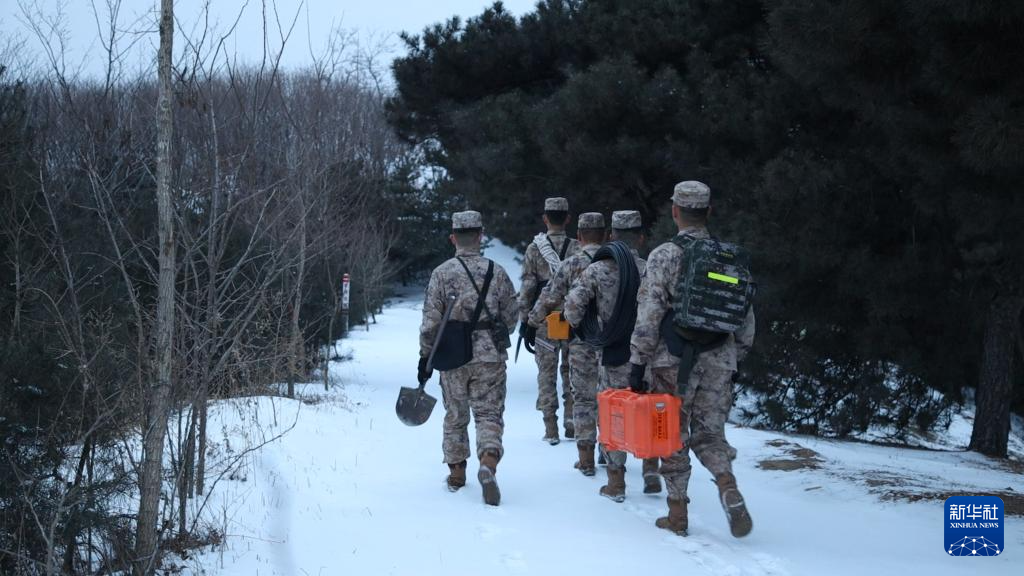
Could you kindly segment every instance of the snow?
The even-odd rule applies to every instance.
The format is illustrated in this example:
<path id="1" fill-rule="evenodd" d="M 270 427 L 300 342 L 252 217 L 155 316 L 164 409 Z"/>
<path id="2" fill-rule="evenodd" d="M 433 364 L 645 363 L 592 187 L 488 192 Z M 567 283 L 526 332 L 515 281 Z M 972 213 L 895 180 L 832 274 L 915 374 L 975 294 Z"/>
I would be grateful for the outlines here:
<path id="1" fill-rule="evenodd" d="M 709 474 L 696 461 L 690 487 L 690 537 L 682 538 L 654 528 L 654 519 L 665 512 L 664 495 L 642 495 L 639 461 L 628 463 L 626 502 L 618 505 L 596 495 L 605 473 L 587 479 L 572 468 L 577 453 L 571 440 L 552 447 L 541 441 L 542 421 L 534 406 L 536 369 L 529 354 L 509 366 L 504 458 L 497 471 L 503 499 L 500 508 L 483 505 L 471 462 L 468 486 L 455 494 L 445 490 L 441 446 L 442 408 L 436 374 L 426 390 L 440 399 L 430 420 L 421 427 L 404 427 L 393 413 L 399 387 L 414 385 L 421 294 L 407 293 L 398 296 L 369 331 L 355 330 L 340 345 L 351 360 L 332 364 L 330 375 L 342 384 L 325 392 L 321 383 L 301 387 L 299 400 L 252 398 L 218 403 L 211 412 L 214 448 L 239 454 L 270 439 L 267 445 L 240 458 L 239 466 L 222 478 L 203 513 L 204 523 L 227 534 L 224 541 L 184 561 L 186 574 L 235 575 L 377 575 L 631 574 L 646 569 L 692 575 L 961 574 L 964 561 L 949 558 L 944 549 L 942 500 L 881 502 L 879 487 L 921 492 L 1023 489 L 1020 475 L 975 454 L 903 449 L 816 439 L 730 426 L 727 435 L 737 449 L 736 474 L 754 520 L 754 533 L 742 540 L 731 538 Z M 1020 574 L 1019 554 L 1024 547 L 1024 519 L 1012 517 L 1006 522 L 1006 555 L 982 561 L 988 574 Z M 757 467 L 761 460 L 786 457 L 793 444 L 816 451 L 814 470 L 770 471 Z M 518 265 L 513 251 L 497 245 L 487 251 L 518 280 Z"/>
<path id="2" fill-rule="evenodd" d="M 913 430 L 898 431 L 893 427 L 872 426 L 865 431 L 852 433 L 850 438 L 870 443 L 887 444 L 897 443 L 930 450 L 965 451 L 969 445 L 973 429 L 975 414 L 975 407 L 973 397 L 973 389 L 966 389 L 962 392 L 966 402 L 961 406 L 952 406 L 945 416 L 949 420 L 943 425 L 937 425 L 934 430 L 924 433 Z M 757 396 L 747 390 L 741 390 L 738 394 L 730 415 L 730 422 L 743 426 L 761 427 L 761 422 L 757 415 Z M 1024 418 L 1011 413 L 1011 430 L 1008 440 L 1008 454 L 1011 459 L 1024 462 Z M 937 402 L 942 403 L 941 392 L 933 392 Z"/>
<path id="3" fill-rule="evenodd" d="M 484 251 L 485 256 L 503 267 L 508 273 L 517 292 L 519 288 L 521 271 L 522 256 L 512 248 L 505 245 L 498 241 L 490 238 L 486 243 L 487 246 Z"/>

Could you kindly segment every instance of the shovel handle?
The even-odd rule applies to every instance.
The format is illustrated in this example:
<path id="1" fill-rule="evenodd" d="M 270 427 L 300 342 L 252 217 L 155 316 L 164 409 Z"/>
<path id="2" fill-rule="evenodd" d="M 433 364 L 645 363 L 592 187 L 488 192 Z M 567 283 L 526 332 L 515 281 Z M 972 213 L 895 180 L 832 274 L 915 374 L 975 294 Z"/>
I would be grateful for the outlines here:
<path id="1" fill-rule="evenodd" d="M 450 318 L 456 299 L 456 295 L 452 294 L 447 297 L 445 310 L 440 327 L 434 341 L 427 363 L 427 370 L 432 372 L 433 366 L 433 359 L 444 332 L 446 326 Z M 420 384 L 420 390 L 424 390 L 425 382 Z"/>

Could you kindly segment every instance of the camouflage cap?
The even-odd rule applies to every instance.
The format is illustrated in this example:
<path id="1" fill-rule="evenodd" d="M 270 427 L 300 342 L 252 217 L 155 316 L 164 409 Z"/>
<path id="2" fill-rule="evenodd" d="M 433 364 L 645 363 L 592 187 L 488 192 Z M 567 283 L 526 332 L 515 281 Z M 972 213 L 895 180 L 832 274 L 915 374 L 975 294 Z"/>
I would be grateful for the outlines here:
<path id="1" fill-rule="evenodd" d="M 481 214 L 479 212 L 470 210 L 470 211 L 455 212 L 452 216 L 452 229 L 455 230 L 482 228 L 483 227 Z"/>
<path id="2" fill-rule="evenodd" d="M 544 211 L 569 211 L 569 205 L 567 199 L 563 197 L 554 197 L 545 199 L 544 206 Z"/>
<path id="3" fill-rule="evenodd" d="M 625 210 L 621 211 L 614 211 L 612 215 L 612 228 L 620 230 L 628 230 L 642 227 L 642 221 L 640 213 L 634 210 Z"/>
<path id="4" fill-rule="evenodd" d="M 589 212 L 579 215 L 577 229 L 601 229 L 605 228 L 605 221 L 602 213 L 596 212 Z"/>
<path id="5" fill-rule="evenodd" d="M 699 209 L 708 207 L 710 202 L 710 188 L 705 184 L 698 181 L 683 181 L 676 185 L 671 199 L 674 204 L 681 207 Z"/>

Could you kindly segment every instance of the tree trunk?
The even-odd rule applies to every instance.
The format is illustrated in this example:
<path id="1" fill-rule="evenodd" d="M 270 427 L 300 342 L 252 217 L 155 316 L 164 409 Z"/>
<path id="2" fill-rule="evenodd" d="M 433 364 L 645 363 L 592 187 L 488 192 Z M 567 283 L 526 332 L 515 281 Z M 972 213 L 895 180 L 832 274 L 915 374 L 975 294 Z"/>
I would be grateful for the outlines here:
<path id="1" fill-rule="evenodd" d="M 211 107 L 209 114 L 212 143 L 212 176 L 211 201 L 208 234 L 208 277 L 206 310 L 207 320 L 207 344 L 205 349 L 203 374 L 198 401 L 199 411 L 197 461 L 195 476 L 196 493 L 203 495 L 205 488 L 208 405 L 209 392 L 214 374 L 214 348 L 219 337 L 220 315 L 217 284 L 221 255 L 221 244 L 219 240 L 228 224 L 220 220 L 220 203 L 221 199 L 218 127 L 214 108 Z"/>
<path id="2" fill-rule="evenodd" d="M 304 366 L 304 342 L 300 322 L 300 317 L 303 285 L 307 252 L 306 207 L 304 200 L 304 190 L 299 190 L 298 197 L 300 202 L 299 219 L 299 252 L 298 269 L 296 275 L 296 283 L 290 321 L 291 334 L 289 356 L 288 397 L 294 399 L 294 384 Z"/>
<path id="3" fill-rule="evenodd" d="M 188 534 L 188 525 L 187 502 L 190 497 L 193 488 L 194 460 L 196 439 L 197 413 L 194 403 L 186 422 L 187 430 L 185 439 L 180 450 L 179 463 L 180 468 L 178 479 L 178 510 L 179 522 L 178 537 L 181 542 L 186 542 Z"/>
<path id="4" fill-rule="evenodd" d="M 1024 299 L 1014 296 L 1000 296 L 993 301 L 986 318 L 981 362 L 977 388 L 975 420 L 969 449 L 991 456 L 1003 458 L 1007 457 L 1007 447 L 1010 428 L 1010 410 L 1013 388 L 1013 362 L 1018 334 L 1018 319 L 1024 306 Z"/>
<path id="5" fill-rule="evenodd" d="M 161 0 L 161 12 L 159 29 L 160 41 L 158 56 L 158 90 L 156 152 L 156 190 L 158 214 L 159 269 L 155 345 L 155 361 L 156 375 L 149 398 L 145 398 L 146 414 L 143 433 L 143 460 L 139 479 L 140 499 L 136 530 L 136 545 L 133 571 L 136 576 L 149 576 L 155 569 L 159 542 L 158 525 L 159 507 L 162 488 L 163 454 L 170 400 L 175 291 L 175 246 L 171 189 L 171 156 L 173 121 L 171 71 L 174 27 L 173 22 L 173 0 Z"/>
<path id="6" fill-rule="evenodd" d="M 90 460 L 92 452 L 92 441 L 91 436 L 86 436 L 81 453 L 72 486 L 69 492 L 73 503 L 68 510 L 64 536 L 65 542 L 63 569 L 64 573 L 73 574 L 75 570 L 75 559 L 77 555 L 77 539 L 81 522 L 81 517 L 84 512 L 81 502 L 83 499 L 79 492 L 87 470 L 87 465 Z"/>
<path id="7" fill-rule="evenodd" d="M 332 349 L 334 345 L 334 328 L 335 318 L 338 313 L 338 297 L 335 295 L 333 299 L 333 304 L 330 317 L 328 323 L 328 327 L 327 342 L 325 348 L 323 363 L 323 379 L 325 391 L 329 391 L 329 386 L 330 382 L 329 375 L 329 368 L 332 357 Z M 334 286 L 329 281 L 328 286 Z M 329 263 L 326 267 L 329 272 Z M 337 294 L 333 289 L 332 293 Z"/>

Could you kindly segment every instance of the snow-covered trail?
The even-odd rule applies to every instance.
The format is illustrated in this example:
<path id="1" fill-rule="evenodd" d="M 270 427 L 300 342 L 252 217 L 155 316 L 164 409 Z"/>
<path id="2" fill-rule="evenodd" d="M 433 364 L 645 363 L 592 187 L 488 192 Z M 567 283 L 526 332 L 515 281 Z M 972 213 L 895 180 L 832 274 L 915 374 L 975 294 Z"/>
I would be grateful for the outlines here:
<path id="1" fill-rule="evenodd" d="M 506 454 L 497 471 L 503 502 L 496 508 L 483 505 L 471 461 L 468 486 L 454 495 L 445 489 L 441 447 L 442 408 L 436 373 L 426 390 L 440 399 L 430 420 L 423 427 L 404 427 L 393 414 L 399 387 L 414 385 L 420 300 L 406 297 L 387 309 L 368 333 L 356 329 L 342 346 L 353 358 L 332 367 L 344 386 L 314 404 L 275 400 L 279 420 L 295 428 L 253 456 L 244 481 L 225 481 L 217 487 L 219 503 L 209 515 L 229 533 L 225 543 L 190 560 L 192 573 L 232 575 L 367 575 L 632 574 L 644 569 L 688 575 L 960 574 L 965 560 L 947 557 L 943 549 L 942 502 L 881 503 L 865 485 L 835 472 L 908 470 L 928 478 L 961 480 L 966 485 L 1021 489 L 1020 475 L 988 469 L 986 462 L 968 455 L 935 453 L 815 440 L 731 427 L 728 436 L 739 452 L 735 470 L 755 523 L 754 533 L 741 541 L 731 538 L 708 473 L 697 464 L 691 481 L 690 536 L 684 539 L 654 528 L 654 519 L 665 511 L 664 495 L 642 495 L 639 461 L 629 463 L 626 503 L 618 505 L 596 495 L 605 473 L 587 479 L 574 470 L 575 444 L 566 440 L 554 448 L 540 441 L 543 426 L 535 408 L 535 365 L 526 352 L 509 369 L 505 443 Z M 822 470 L 764 471 L 756 464 L 786 449 L 765 444 L 781 438 L 817 451 L 826 466 Z M 977 568 L 991 574 L 1019 574 L 1024 550 L 1024 521 L 1009 519 L 1004 557 L 967 561 L 985 563 Z"/>

